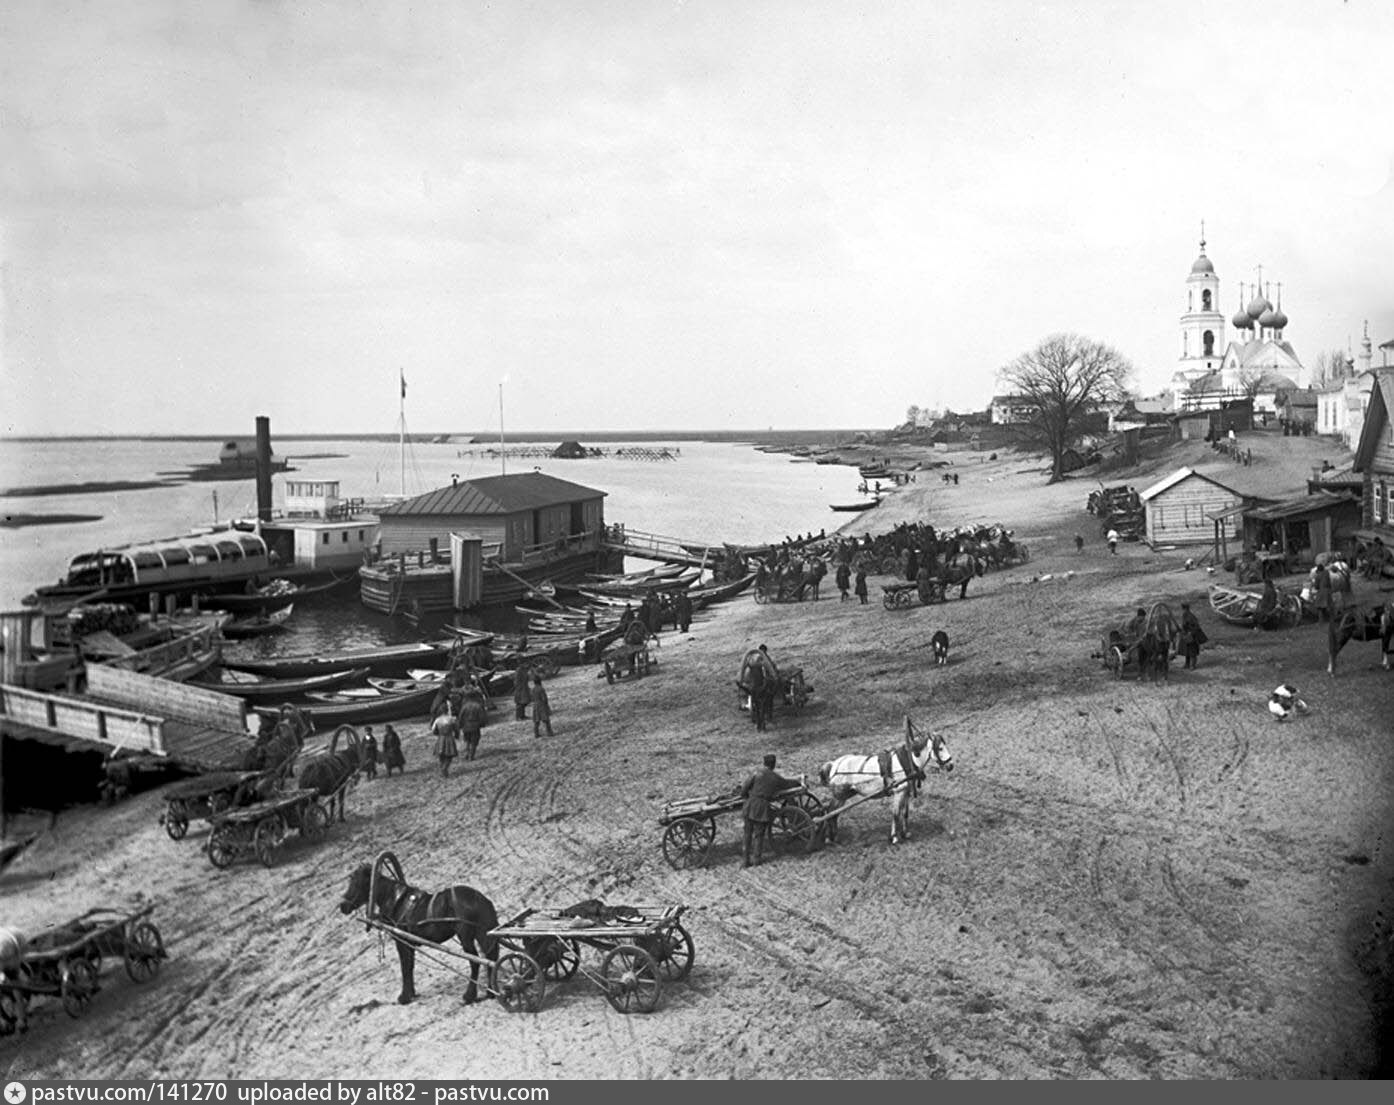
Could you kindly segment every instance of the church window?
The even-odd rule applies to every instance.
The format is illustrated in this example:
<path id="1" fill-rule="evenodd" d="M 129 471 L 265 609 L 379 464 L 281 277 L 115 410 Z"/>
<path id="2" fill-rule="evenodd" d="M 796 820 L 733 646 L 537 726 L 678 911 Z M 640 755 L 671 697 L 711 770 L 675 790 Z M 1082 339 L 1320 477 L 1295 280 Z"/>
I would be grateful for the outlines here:
<path id="1" fill-rule="evenodd" d="M 1204 355 L 1208 357 L 1214 355 L 1214 335 L 1212 331 L 1208 330 L 1203 332 Z"/>
<path id="2" fill-rule="evenodd" d="M 1211 291 L 1207 289 L 1202 291 L 1202 310 L 1206 312 L 1211 311 Z"/>
<path id="3" fill-rule="evenodd" d="M 1188 347 L 1188 340 L 1189 336 L 1188 333 L 1183 332 L 1183 358 L 1189 356 Z"/>
<path id="4" fill-rule="evenodd" d="M 1192 312 L 1194 308 L 1193 292 L 1188 290 L 1188 304 L 1187 308 L 1188 312 Z"/>

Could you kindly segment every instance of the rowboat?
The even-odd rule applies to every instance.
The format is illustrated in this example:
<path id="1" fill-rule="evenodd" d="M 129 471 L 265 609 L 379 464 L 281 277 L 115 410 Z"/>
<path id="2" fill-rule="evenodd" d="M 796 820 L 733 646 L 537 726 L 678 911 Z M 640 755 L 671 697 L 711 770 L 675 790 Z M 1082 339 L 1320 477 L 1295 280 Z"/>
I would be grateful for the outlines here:
<path id="1" fill-rule="evenodd" d="M 859 512 L 864 511 L 879 504 L 880 498 L 853 503 L 841 504 L 830 504 L 830 510 L 837 512 Z"/>
<path id="2" fill-rule="evenodd" d="M 738 579 L 719 583 L 714 583 L 690 588 L 687 593 L 695 608 L 701 607 L 739 595 L 750 587 L 756 578 L 756 572 L 751 572 Z"/>
<path id="3" fill-rule="evenodd" d="M 282 701 L 302 696 L 311 691 L 324 691 L 365 679 L 370 671 L 365 667 L 296 679 L 270 679 L 247 677 L 242 673 L 223 670 L 222 678 L 200 681 L 192 684 L 244 699 L 249 702 Z"/>
<path id="4" fill-rule="evenodd" d="M 207 595 L 201 598 L 201 604 L 206 608 L 223 610 L 236 614 L 265 613 L 283 605 L 325 593 L 348 581 L 337 579 L 311 586 L 297 585 L 286 579 L 276 579 L 251 593 L 228 593 Z"/>
<path id="5" fill-rule="evenodd" d="M 1254 626 L 1262 598 L 1260 593 L 1230 588 L 1216 584 L 1211 586 L 1209 598 L 1212 609 L 1229 623 L 1244 626 Z M 1272 615 L 1263 622 L 1264 628 L 1289 627 L 1299 625 L 1304 617 L 1304 607 L 1300 596 L 1279 592 Z"/>
<path id="6" fill-rule="evenodd" d="M 445 660 L 451 644 L 418 642 L 349 652 L 331 656 L 303 655 L 263 660 L 223 660 L 223 668 L 276 678 L 292 678 L 325 674 L 355 667 L 368 667 L 371 674 L 389 674 L 404 670 L 409 666 Z"/>
<path id="7" fill-rule="evenodd" d="M 233 640 L 246 639 L 285 631 L 287 622 L 293 612 L 293 604 L 289 604 L 266 614 L 255 614 L 233 618 L 223 624 L 221 630 L 223 637 Z"/>
<path id="8" fill-rule="evenodd" d="M 357 725 L 387 721 L 396 721 L 425 716 L 439 688 L 427 686 L 419 690 L 402 694 L 383 694 L 379 692 L 372 698 L 323 692 L 312 698 L 311 715 L 317 731 L 343 724 Z M 255 710 L 261 716 L 275 719 L 278 715 L 277 708 L 256 706 Z"/>

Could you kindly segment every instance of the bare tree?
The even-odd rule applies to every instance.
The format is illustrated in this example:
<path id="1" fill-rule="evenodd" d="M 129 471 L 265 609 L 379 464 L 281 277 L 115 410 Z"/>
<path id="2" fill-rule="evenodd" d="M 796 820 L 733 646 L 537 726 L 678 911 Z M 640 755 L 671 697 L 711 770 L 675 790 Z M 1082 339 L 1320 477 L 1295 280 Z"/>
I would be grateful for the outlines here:
<path id="1" fill-rule="evenodd" d="M 1241 370 L 1238 377 L 1238 386 L 1244 397 L 1251 400 L 1256 399 L 1258 393 L 1261 388 L 1265 371 L 1262 367 L 1250 366 Z"/>
<path id="2" fill-rule="evenodd" d="M 906 418 L 906 422 L 912 430 L 916 427 L 921 410 L 918 405 L 913 404 L 908 407 Z"/>
<path id="3" fill-rule="evenodd" d="M 1049 337 L 999 370 L 999 379 L 1005 390 L 1017 396 L 1031 413 L 1025 433 L 1048 451 L 1052 460 L 1051 483 L 1063 478 L 1064 452 L 1080 437 L 1085 418 L 1102 404 L 1114 401 L 1123 395 L 1133 370 L 1131 363 L 1113 347 L 1070 332 Z"/>
<path id="4" fill-rule="evenodd" d="M 1320 387 L 1332 384 L 1342 379 L 1347 375 L 1348 361 L 1344 351 L 1338 348 L 1319 353 L 1314 363 L 1313 386 Z"/>

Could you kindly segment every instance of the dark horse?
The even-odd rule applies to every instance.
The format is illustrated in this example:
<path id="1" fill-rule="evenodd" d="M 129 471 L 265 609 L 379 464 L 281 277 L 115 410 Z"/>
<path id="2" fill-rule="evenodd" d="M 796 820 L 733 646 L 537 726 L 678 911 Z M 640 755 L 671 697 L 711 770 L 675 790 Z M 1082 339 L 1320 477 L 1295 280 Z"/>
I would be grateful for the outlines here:
<path id="1" fill-rule="evenodd" d="M 947 588 L 955 584 L 961 584 L 959 598 L 965 599 L 969 582 L 975 577 L 984 575 L 984 561 L 973 555 L 968 554 L 943 567 L 939 577 Z"/>
<path id="2" fill-rule="evenodd" d="M 1328 625 L 1328 673 L 1334 675 L 1337 655 L 1349 640 L 1368 641 L 1381 640 L 1382 666 L 1387 670 L 1391 665 L 1391 657 L 1394 653 L 1394 600 L 1362 609 L 1350 607 L 1332 617 Z"/>
<path id="3" fill-rule="evenodd" d="M 354 869 L 339 908 L 346 915 L 367 904 L 368 917 L 427 941 L 442 945 L 454 937 L 471 957 L 470 980 L 462 999 L 467 1005 L 478 1001 L 477 983 L 481 959 L 497 960 L 498 941 L 488 935 L 499 924 L 495 906 L 487 897 L 469 886 L 457 885 L 432 893 L 407 885 L 395 858 L 386 852 L 375 864 L 363 863 Z M 402 982 L 398 1004 L 409 1004 L 416 996 L 414 985 L 415 945 L 396 938 Z"/>
<path id="4" fill-rule="evenodd" d="M 299 778 L 299 787 L 316 790 L 321 797 L 330 798 L 330 816 L 333 821 L 336 807 L 338 821 L 345 821 L 344 803 L 346 788 L 344 784 L 355 778 L 361 765 L 361 755 L 364 745 L 352 725 L 340 725 L 335 731 L 327 751 L 309 758 L 302 766 Z M 345 750 L 336 750 L 340 735 L 345 735 Z"/>

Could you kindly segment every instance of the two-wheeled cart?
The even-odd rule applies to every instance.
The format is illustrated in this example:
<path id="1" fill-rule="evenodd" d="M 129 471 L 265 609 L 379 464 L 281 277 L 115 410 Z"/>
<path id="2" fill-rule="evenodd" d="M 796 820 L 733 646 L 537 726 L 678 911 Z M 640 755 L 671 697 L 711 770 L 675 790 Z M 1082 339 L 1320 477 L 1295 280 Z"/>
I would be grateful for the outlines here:
<path id="1" fill-rule="evenodd" d="M 650 1013 L 658 1007 L 665 984 L 685 980 L 696 958 L 692 937 L 679 920 L 687 907 L 646 905 L 606 907 L 597 901 L 592 911 L 526 909 L 490 932 L 501 944 L 493 986 L 507 1007 L 515 993 L 540 1006 L 548 981 L 561 982 L 580 974 L 600 988 L 613 1008 L 622 1013 Z M 582 958 L 581 947 L 589 947 L 600 953 L 598 965 L 588 965 Z"/>
<path id="2" fill-rule="evenodd" d="M 671 867 L 678 870 L 705 866 L 710 858 L 716 833 L 716 821 L 720 816 L 741 812 L 745 801 L 739 786 L 724 794 L 675 800 L 665 804 L 659 823 L 664 829 L 662 844 L 663 855 Z M 812 845 L 816 820 L 825 812 L 822 802 L 803 785 L 779 793 L 771 802 L 773 820 L 771 839 L 779 852 L 796 852 L 805 850 Z"/>
<path id="3" fill-rule="evenodd" d="M 99 907 L 27 940 L 15 958 L 0 965 L 0 1036 L 27 1030 L 29 1005 L 36 996 L 57 996 L 69 1017 L 81 1017 L 100 988 L 100 975 L 104 958 L 121 959 L 130 978 L 137 983 L 152 980 L 166 955 L 160 931 L 148 919 L 155 907 L 150 905 L 130 913 Z"/>
<path id="4" fill-rule="evenodd" d="M 274 866 L 277 853 L 286 841 L 292 829 L 298 830 L 302 838 L 312 841 L 320 840 L 328 832 L 329 816 L 326 804 L 321 803 L 318 791 L 312 788 L 298 788 L 247 806 L 225 810 L 212 816 L 213 828 L 207 843 L 208 858 L 214 867 L 224 870 L 243 855 L 252 854 L 266 867 Z M 352 776 L 345 786 L 354 781 Z"/>

